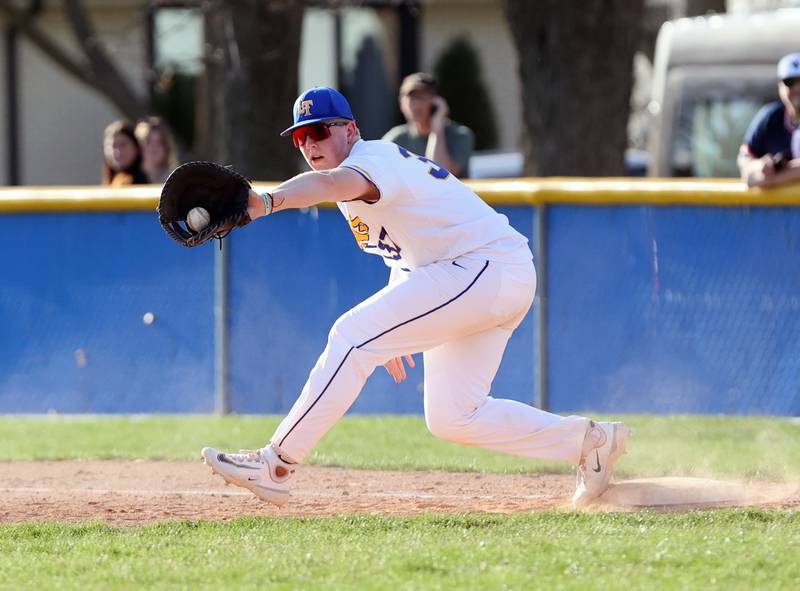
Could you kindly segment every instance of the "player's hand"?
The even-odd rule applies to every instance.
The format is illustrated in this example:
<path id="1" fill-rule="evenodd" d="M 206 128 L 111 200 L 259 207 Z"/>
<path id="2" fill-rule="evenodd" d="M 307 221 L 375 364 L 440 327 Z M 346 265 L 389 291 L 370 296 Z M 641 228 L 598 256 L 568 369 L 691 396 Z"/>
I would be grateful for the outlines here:
<path id="1" fill-rule="evenodd" d="M 396 357 L 392 359 L 384 365 L 387 371 L 398 384 L 405 380 L 407 377 L 405 366 L 403 361 L 404 357 L 410 368 L 415 366 L 414 358 L 410 355 L 406 355 L 402 357 Z"/>

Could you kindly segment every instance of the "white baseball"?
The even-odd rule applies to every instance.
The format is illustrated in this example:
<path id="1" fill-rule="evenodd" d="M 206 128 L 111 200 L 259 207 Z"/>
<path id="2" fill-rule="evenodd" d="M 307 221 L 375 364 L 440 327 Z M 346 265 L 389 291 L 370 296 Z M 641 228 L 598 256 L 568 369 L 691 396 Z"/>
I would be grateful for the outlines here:
<path id="1" fill-rule="evenodd" d="M 209 212 L 205 208 L 199 207 L 195 207 L 188 212 L 186 222 L 189 228 L 196 232 L 201 231 L 209 225 L 211 220 Z"/>

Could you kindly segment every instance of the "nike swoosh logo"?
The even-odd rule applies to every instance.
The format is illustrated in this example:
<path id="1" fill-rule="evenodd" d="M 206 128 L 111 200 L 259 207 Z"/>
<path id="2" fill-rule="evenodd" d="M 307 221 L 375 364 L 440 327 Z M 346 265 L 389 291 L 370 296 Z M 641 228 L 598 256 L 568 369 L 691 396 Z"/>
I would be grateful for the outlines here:
<path id="1" fill-rule="evenodd" d="M 599 473 L 601 470 L 602 469 L 599 461 L 599 454 L 596 450 L 596 461 L 597 465 L 596 468 L 593 468 L 593 472 L 594 471 Z"/>
<path id="2" fill-rule="evenodd" d="M 240 468 L 246 469 L 257 470 L 261 467 L 251 466 L 247 465 L 238 463 L 234 461 L 227 457 L 224 453 L 220 453 L 217 457 L 218 461 L 230 464 Z"/>

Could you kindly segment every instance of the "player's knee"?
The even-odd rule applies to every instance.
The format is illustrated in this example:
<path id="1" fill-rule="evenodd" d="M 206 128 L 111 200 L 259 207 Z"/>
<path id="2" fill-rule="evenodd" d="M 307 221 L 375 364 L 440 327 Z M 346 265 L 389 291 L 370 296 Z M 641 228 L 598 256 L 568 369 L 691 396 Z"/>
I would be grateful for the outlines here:
<path id="1" fill-rule="evenodd" d="M 355 347 L 367 340 L 363 329 L 349 311 L 338 318 L 333 325 L 328 336 L 329 340 L 334 339 L 340 339 Z"/>
<path id="2" fill-rule="evenodd" d="M 379 365 L 383 364 L 386 361 L 367 348 L 358 346 L 365 340 L 358 326 L 345 314 L 336 321 L 330 331 L 328 337 L 328 349 L 339 351 L 351 358 L 368 372 L 370 372 Z"/>
<path id="3" fill-rule="evenodd" d="M 345 314 L 337 319 L 331 328 L 328 335 L 328 343 L 339 343 L 347 346 L 348 347 L 356 346 L 358 344 Z"/>
<path id="4" fill-rule="evenodd" d="M 462 438 L 467 422 L 465 417 L 452 413 L 436 412 L 426 412 L 425 418 L 427 427 L 431 434 L 441 439 L 458 442 Z"/>

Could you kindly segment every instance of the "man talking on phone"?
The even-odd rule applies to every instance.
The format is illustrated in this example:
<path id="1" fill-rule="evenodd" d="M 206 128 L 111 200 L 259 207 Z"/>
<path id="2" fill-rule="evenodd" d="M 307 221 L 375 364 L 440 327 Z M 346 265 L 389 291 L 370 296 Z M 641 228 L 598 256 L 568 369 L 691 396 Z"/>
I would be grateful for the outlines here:
<path id="1" fill-rule="evenodd" d="M 406 120 L 406 124 L 396 126 L 387 132 L 381 139 L 391 141 L 416 154 L 428 158 L 458 177 L 465 178 L 469 177 L 468 164 L 475 145 L 474 133 L 467 127 L 452 121 L 448 118 L 449 110 L 447 102 L 438 92 L 438 86 L 434 75 L 422 72 L 418 72 L 406 76 L 401 83 L 399 95 L 400 109 Z"/>

